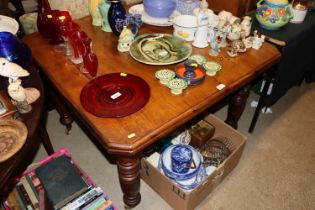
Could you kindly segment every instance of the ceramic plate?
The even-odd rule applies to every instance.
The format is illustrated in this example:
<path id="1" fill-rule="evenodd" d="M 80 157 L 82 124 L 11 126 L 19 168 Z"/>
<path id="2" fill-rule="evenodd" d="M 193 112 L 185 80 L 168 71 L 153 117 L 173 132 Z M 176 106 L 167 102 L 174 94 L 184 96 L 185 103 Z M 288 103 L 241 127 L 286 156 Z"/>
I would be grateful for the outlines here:
<path id="1" fill-rule="evenodd" d="M 165 174 L 167 176 L 177 181 L 180 180 L 185 180 L 195 177 L 198 172 L 201 165 L 201 157 L 199 153 L 192 147 L 188 145 L 187 146 L 191 147 L 191 149 L 193 152 L 193 159 L 195 163 L 196 167 L 194 168 L 190 168 L 188 172 L 183 174 L 181 173 L 177 173 L 172 170 L 171 161 L 171 153 L 172 149 L 177 145 L 172 145 L 166 149 L 160 157 L 161 162 L 160 166 Z"/>
<path id="2" fill-rule="evenodd" d="M 85 110 L 89 112 L 98 117 L 111 118 L 117 118 L 127 116 L 138 111 L 148 102 L 150 95 L 150 89 L 148 84 L 141 78 L 131 74 L 119 73 L 111 73 L 96 78 L 92 80 L 82 89 L 80 99 L 81 103 Z"/>
<path id="3" fill-rule="evenodd" d="M 182 61 L 186 59 L 191 55 L 192 51 L 191 44 L 186 42 L 182 39 L 169 34 L 143 34 L 145 35 L 138 36 L 132 43 L 130 47 L 130 55 L 136 60 L 142 63 L 153 65 L 167 65 L 177 63 Z"/>
<path id="4" fill-rule="evenodd" d="M 0 32 L 9 32 L 15 35 L 17 32 L 19 28 L 19 26 L 18 22 L 14 19 L 10 17 L 6 16 L 0 15 Z"/>
<path id="5" fill-rule="evenodd" d="M 8 119 L 4 120 L 0 120 L 0 162 L 6 161 L 20 150 L 24 144 L 26 140 L 28 131 L 24 123 L 18 120 L 12 119 Z"/>
<path id="6" fill-rule="evenodd" d="M 169 17 L 171 18 L 155 18 L 150 16 L 144 11 L 144 7 L 143 4 L 138 4 L 129 8 L 129 13 L 134 14 L 141 14 L 142 16 L 142 21 L 147 24 L 157 26 L 171 26 L 173 25 L 173 21 L 172 21 L 175 16 L 180 15 L 180 13 L 176 11 Z"/>

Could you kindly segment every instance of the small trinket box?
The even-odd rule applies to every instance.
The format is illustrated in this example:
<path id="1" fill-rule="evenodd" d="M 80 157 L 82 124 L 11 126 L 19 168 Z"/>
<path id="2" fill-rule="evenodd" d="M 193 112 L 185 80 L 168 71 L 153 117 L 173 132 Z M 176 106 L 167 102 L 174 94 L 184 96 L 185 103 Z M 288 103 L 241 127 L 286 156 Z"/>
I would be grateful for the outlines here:
<path id="1" fill-rule="evenodd" d="M 191 140 L 190 144 L 195 147 L 198 148 L 199 148 L 208 140 L 213 137 L 215 131 L 215 127 L 207 122 L 203 120 L 202 120 L 197 123 L 189 128 L 189 132 L 191 135 Z"/>

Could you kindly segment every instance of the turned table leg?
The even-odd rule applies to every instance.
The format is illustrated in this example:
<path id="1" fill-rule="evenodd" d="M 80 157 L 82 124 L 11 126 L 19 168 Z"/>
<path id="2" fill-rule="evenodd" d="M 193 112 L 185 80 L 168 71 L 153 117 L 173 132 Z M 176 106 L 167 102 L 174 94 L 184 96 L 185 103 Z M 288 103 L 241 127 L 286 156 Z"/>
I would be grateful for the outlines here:
<path id="1" fill-rule="evenodd" d="M 120 184 L 124 195 L 123 198 L 126 208 L 132 208 L 136 206 L 140 201 L 141 200 L 140 189 L 140 159 L 138 158 L 134 158 L 120 157 L 116 159 L 118 169 Z"/>
<path id="2" fill-rule="evenodd" d="M 241 89 L 236 93 L 230 97 L 229 102 L 229 104 L 227 117 L 228 118 L 224 121 L 232 127 L 236 129 L 238 128 L 238 121 L 240 118 L 245 108 L 245 107 L 250 90 L 250 85 L 247 85 Z"/>
<path id="3" fill-rule="evenodd" d="M 62 101 L 61 100 L 56 94 L 53 89 L 52 91 L 51 89 L 47 91 L 49 92 L 48 93 L 56 108 L 56 109 L 60 116 L 60 123 L 66 126 L 66 134 L 70 134 L 70 132 L 72 127 L 73 119 L 69 112 Z"/>

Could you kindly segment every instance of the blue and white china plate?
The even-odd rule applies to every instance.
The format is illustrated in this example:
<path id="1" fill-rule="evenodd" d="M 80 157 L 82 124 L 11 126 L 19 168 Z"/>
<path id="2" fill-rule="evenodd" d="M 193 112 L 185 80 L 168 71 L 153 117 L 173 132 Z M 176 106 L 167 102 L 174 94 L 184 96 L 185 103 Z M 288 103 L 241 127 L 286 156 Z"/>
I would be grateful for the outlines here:
<path id="1" fill-rule="evenodd" d="M 175 180 L 178 185 L 182 188 L 186 190 L 191 190 L 195 188 L 197 186 L 204 180 L 207 178 L 207 174 L 205 169 L 202 163 L 196 175 L 193 177 L 187 180 Z"/>
<path id="2" fill-rule="evenodd" d="M 160 159 L 160 161 L 159 168 L 162 169 L 166 176 L 175 180 L 176 181 L 181 180 L 185 180 L 195 177 L 198 172 L 201 165 L 201 157 L 199 153 L 192 147 L 188 145 L 191 149 L 193 153 L 193 160 L 195 163 L 196 167 L 194 168 L 190 168 L 188 172 L 186 173 L 177 173 L 172 170 L 171 157 L 171 153 L 172 149 L 177 145 L 173 145 L 169 147 L 161 154 Z"/>

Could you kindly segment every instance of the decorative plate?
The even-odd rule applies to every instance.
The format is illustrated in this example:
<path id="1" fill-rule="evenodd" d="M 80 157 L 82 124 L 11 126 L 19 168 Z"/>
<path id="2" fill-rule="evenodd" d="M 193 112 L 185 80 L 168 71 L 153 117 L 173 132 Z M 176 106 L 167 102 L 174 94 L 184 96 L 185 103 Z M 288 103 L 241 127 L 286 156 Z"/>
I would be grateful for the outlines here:
<path id="1" fill-rule="evenodd" d="M 24 144 L 26 140 L 28 132 L 26 127 L 23 122 L 13 119 L 4 119 L 0 120 L 0 162 L 3 162 L 7 160 L 17 153 L 22 147 Z"/>
<path id="2" fill-rule="evenodd" d="M 131 74 L 119 73 L 111 73 L 96 78 L 92 80 L 82 89 L 80 99 L 81 103 L 85 110 L 89 112 L 98 117 L 111 118 L 117 118 L 127 116 L 138 111 L 148 102 L 150 95 L 150 88 L 148 84 L 141 78 L 137 76 Z"/>
<path id="3" fill-rule="evenodd" d="M 221 65 L 219 63 L 212 61 L 207 61 L 207 62 L 203 64 L 203 66 L 206 71 L 207 75 L 212 76 L 214 76 L 216 73 L 217 72 L 221 70 Z"/>
<path id="4" fill-rule="evenodd" d="M 182 188 L 186 190 L 191 190 L 195 188 L 197 186 L 204 180 L 207 178 L 207 174 L 205 169 L 202 163 L 196 175 L 193 177 L 189 179 L 185 180 L 179 180 L 175 182 Z"/>
<path id="5" fill-rule="evenodd" d="M 156 70 L 155 76 L 158 80 L 159 79 L 162 84 L 167 84 L 167 82 L 174 78 L 175 78 L 175 72 L 171 70 L 167 69 L 161 69 L 157 71 Z"/>
<path id="6" fill-rule="evenodd" d="M 141 14 L 143 22 L 150 25 L 166 27 L 164 26 L 172 26 L 173 24 L 173 18 L 178 15 L 180 15 L 180 13 L 176 11 L 174 11 L 172 15 L 168 18 L 155 18 L 150 16 L 144 11 L 144 7 L 143 4 L 138 4 L 129 8 L 129 13 L 134 14 Z"/>
<path id="7" fill-rule="evenodd" d="M 130 47 L 130 55 L 136 60 L 142 63 L 153 65 L 167 65 L 177 63 L 182 61 L 186 59 L 190 56 L 192 52 L 192 48 L 190 43 L 185 42 L 184 40 L 169 34 L 143 34 L 145 35 L 138 36 L 132 43 Z"/>
<path id="8" fill-rule="evenodd" d="M 15 35 L 17 32 L 19 28 L 19 26 L 18 22 L 14 19 L 10 17 L 6 16 L 0 15 L 0 32 L 9 32 Z"/>
<path id="9" fill-rule="evenodd" d="M 180 180 L 185 180 L 195 177 L 198 172 L 201 165 L 201 155 L 192 147 L 188 145 L 186 146 L 190 147 L 193 153 L 193 158 L 192 158 L 195 163 L 196 167 L 192 168 L 189 169 L 187 173 L 176 173 L 176 172 L 172 170 L 171 156 L 171 152 L 174 147 L 178 145 L 173 145 L 169 147 L 161 154 L 160 159 L 161 162 L 159 166 L 162 169 L 166 176 L 167 176 L 177 181 Z"/>
<path id="10" fill-rule="evenodd" d="M 194 54 L 192 55 L 187 59 L 194 60 L 200 65 L 204 65 L 202 64 L 206 63 L 207 60 L 206 60 L 205 56 L 204 56 L 200 54 Z"/>

